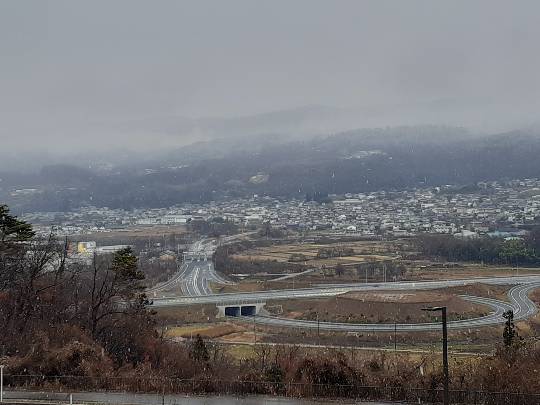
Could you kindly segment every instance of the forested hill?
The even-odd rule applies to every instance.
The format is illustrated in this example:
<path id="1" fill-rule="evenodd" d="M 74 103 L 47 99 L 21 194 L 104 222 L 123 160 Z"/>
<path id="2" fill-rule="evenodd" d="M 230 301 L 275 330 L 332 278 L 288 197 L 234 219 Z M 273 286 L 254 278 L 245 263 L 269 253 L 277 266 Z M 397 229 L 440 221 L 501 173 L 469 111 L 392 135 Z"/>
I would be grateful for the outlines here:
<path id="1" fill-rule="evenodd" d="M 84 204 L 124 208 L 166 206 L 187 201 L 206 201 L 220 197 L 249 195 L 254 194 L 302 198 L 307 194 L 343 193 L 430 186 L 445 184 L 470 184 L 478 181 L 517 178 L 540 177 L 540 133 L 536 131 L 518 131 L 487 136 L 473 135 L 462 129 L 441 127 L 408 127 L 352 131 L 305 141 L 286 142 L 283 136 L 272 142 L 241 142 L 236 138 L 228 144 L 226 139 L 217 144 L 201 144 L 168 153 L 163 159 L 145 167 L 135 164 L 100 172 L 67 166 L 48 167 L 34 175 L 0 174 L 0 200 L 10 203 L 15 209 L 34 210 L 65 210 Z M 37 188 L 36 193 L 12 196 L 12 190 L 19 188 Z"/>

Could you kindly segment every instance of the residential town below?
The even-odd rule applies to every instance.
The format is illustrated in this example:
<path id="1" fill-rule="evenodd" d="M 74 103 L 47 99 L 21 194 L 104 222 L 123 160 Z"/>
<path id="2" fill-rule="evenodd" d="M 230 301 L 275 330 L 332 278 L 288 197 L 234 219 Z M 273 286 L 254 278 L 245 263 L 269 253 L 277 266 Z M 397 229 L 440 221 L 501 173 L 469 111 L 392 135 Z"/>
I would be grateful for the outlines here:
<path id="1" fill-rule="evenodd" d="M 202 204 L 183 204 L 167 208 L 123 210 L 87 206 L 68 212 L 45 212 L 27 213 L 21 218 L 34 224 L 39 234 L 45 235 L 52 232 L 60 236 L 80 235 L 138 227 L 161 225 L 179 225 L 202 221 L 218 220 L 233 223 L 239 227 L 252 228 L 267 223 L 277 228 L 299 231 L 317 231 L 334 235 L 347 235 L 370 238 L 410 236 L 421 233 L 451 234 L 461 237 L 473 237 L 485 235 L 514 238 L 524 234 L 528 225 L 534 224 L 540 214 L 540 179 L 525 179 L 502 182 L 485 182 L 469 188 L 461 188 L 450 186 L 399 191 L 380 191 L 369 193 L 337 195 L 330 195 L 331 203 L 321 203 L 296 199 L 287 200 L 255 195 L 251 198 L 218 201 Z"/>

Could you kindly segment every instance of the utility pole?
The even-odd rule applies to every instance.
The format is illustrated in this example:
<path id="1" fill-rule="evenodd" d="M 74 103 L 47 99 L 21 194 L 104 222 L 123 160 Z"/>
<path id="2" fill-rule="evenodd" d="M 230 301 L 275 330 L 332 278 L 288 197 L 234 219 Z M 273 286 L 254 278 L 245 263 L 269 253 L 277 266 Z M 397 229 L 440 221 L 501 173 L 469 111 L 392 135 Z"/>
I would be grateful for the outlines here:
<path id="1" fill-rule="evenodd" d="M 449 377 L 448 372 L 448 327 L 446 321 L 446 307 L 442 307 L 441 310 L 442 314 L 443 328 L 443 359 L 444 381 L 444 405 L 450 404 L 449 392 L 448 387 L 448 381 Z"/>
<path id="2" fill-rule="evenodd" d="M 320 345 L 320 324 L 318 311 L 317 313 L 317 344 Z"/>
<path id="3" fill-rule="evenodd" d="M 394 351 L 397 352 L 397 323 L 395 320 L 394 327 Z"/>
<path id="4" fill-rule="evenodd" d="M 443 359 L 444 381 L 444 405 L 449 405 L 449 377 L 448 354 L 448 348 L 447 325 L 447 308 L 442 306 L 442 317 L 443 339 Z"/>
<path id="5" fill-rule="evenodd" d="M 253 316 L 253 322 L 254 344 L 256 344 L 257 340 L 256 331 L 256 327 L 255 316 Z"/>
<path id="6" fill-rule="evenodd" d="M 447 307 L 443 306 L 444 307 L 432 307 L 424 308 L 421 310 L 433 312 L 437 311 L 441 311 L 442 317 L 442 323 L 443 345 L 443 368 L 444 380 L 443 405 L 449 405 L 449 380 L 448 357 L 448 349 L 447 326 Z"/>
<path id="7" fill-rule="evenodd" d="M 3 373 L 4 365 L 0 365 L 0 403 L 3 403 Z"/>

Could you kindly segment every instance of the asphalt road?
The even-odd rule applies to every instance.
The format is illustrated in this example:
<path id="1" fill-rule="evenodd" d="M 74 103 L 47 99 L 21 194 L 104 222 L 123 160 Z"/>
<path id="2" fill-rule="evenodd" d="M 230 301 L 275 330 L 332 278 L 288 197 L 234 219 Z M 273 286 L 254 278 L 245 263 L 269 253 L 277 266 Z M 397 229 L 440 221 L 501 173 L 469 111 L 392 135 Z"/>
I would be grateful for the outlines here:
<path id="1" fill-rule="evenodd" d="M 540 287 L 540 283 L 533 284 L 522 284 L 515 286 L 508 292 L 509 302 L 481 297 L 469 296 L 460 296 L 465 300 L 490 307 L 494 311 L 486 316 L 462 320 L 448 321 L 448 329 L 468 329 L 499 324 L 504 322 L 503 313 L 508 310 L 514 310 L 514 320 L 523 320 L 537 313 L 537 307 L 528 297 L 529 292 Z M 257 316 L 255 317 L 242 317 L 243 320 L 271 326 L 310 329 L 317 329 L 329 331 L 364 332 L 391 332 L 395 330 L 400 331 L 419 331 L 440 330 L 441 322 L 427 323 L 395 324 L 360 324 L 310 321 L 266 316 Z"/>
<path id="2" fill-rule="evenodd" d="M 187 256 L 187 260 L 179 265 L 178 270 L 170 279 L 151 288 L 147 289 L 149 296 L 154 298 L 179 285 L 184 295 L 189 297 L 206 296 L 213 294 L 209 283 L 222 284 L 233 284 L 220 275 L 215 271 L 211 258 L 215 250 L 215 242 L 212 240 L 201 240 L 191 245 Z"/>
<path id="3" fill-rule="evenodd" d="M 494 277 L 453 280 L 410 282 L 364 283 L 355 283 L 332 286 L 318 286 L 309 288 L 274 290 L 253 292 L 214 294 L 202 296 L 172 297 L 154 298 L 154 306 L 159 307 L 215 303 L 222 304 L 244 302 L 258 302 L 272 300 L 298 298 L 316 298 L 340 295 L 352 291 L 378 291 L 399 290 L 406 291 L 435 289 L 459 286 L 464 286 L 479 283 L 494 285 L 514 285 L 540 283 L 540 276 L 518 276 L 514 277 Z"/>
<path id="4" fill-rule="evenodd" d="M 207 260 L 203 260 L 199 261 L 192 261 L 187 263 L 180 279 L 182 291 L 185 296 L 207 296 L 213 293 L 210 287 L 210 283 L 221 284 L 221 285 L 233 283 L 220 276 L 215 270 L 212 262 Z"/>
<path id="5" fill-rule="evenodd" d="M 291 398 L 259 396 L 252 396 L 238 397 L 223 395 L 225 396 L 206 396 L 175 394 L 168 394 L 164 395 L 156 394 L 112 392 L 73 392 L 73 403 L 78 404 L 85 403 L 85 404 L 138 405 L 316 405 L 327 405 L 336 404 L 335 401 L 306 400 Z M 5 391 L 4 402 L 8 404 L 17 401 L 18 404 L 20 400 L 31 401 L 26 403 L 69 404 L 70 393 L 61 393 L 30 391 Z M 372 405 L 385 405 L 380 402 L 368 402 Z M 360 404 L 365 403 L 354 401 L 354 404 Z M 353 402 L 344 401 L 345 404 Z"/>
<path id="6" fill-rule="evenodd" d="M 224 284 L 232 284 L 216 272 L 210 259 L 215 249 L 215 240 L 202 240 L 193 244 L 190 250 L 191 258 L 179 266 L 178 272 L 169 280 L 147 291 L 154 294 L 153 303 L 154 307 L 182 306 L 200 304 L 234 304 L 286 299 L 316 298 L 334 296 L 353 291 L 385 291 L 394 290 L 403 291 L 426 290 L 470 285 L 478 283 L 493 285 L 514 285 L 508 293 L 509 302 L 474 296 L 462 296 L 463 299 L 490 307 L 494 311 L 487 316 L 449 322 L 448 327 L 452 329 L 467 329 L 504 323 L 503 312 L 513 309 L 515 320 L 523 320 L 537 313 L 537 307 L 528 297 L 528 292 L 540 287 L 540 276 L 485 277 L 456 280 L 427 281 L 413 282 L 362 283 L 319 285 L 309 288 L 237 293 L 213 294 L 209 283 Z M 272 326 L 328 330 L 334 330 L 355 332 L 360 331 L 422 331 L 440 329 L 440 323 L 384 324 L 355 324 L 298 320 L 258 315 L 254 318 L 249 316 L 249 321 Z M 157 297 L 157 293 L 162 293 L 179 283 L 184 296 Z"/>

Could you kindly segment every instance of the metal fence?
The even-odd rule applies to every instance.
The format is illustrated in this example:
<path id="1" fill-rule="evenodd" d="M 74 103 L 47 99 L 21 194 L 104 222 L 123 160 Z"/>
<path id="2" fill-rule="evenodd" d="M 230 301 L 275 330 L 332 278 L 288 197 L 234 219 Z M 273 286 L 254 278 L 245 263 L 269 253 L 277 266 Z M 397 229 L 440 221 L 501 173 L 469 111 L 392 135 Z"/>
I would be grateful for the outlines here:
<path id="1" fill-rule="evenodd" d="M 372 401 L 398 401 L 413 404 L 435 404 L 442 403 L 443 394 L 442 389 L 435 389 L 400 387 L 385 387 L 353 385 L 318 384 L 283 382 L 248 381 L 231 381 L 201 378 L 197 379 L 149 378 L 143 376 L 121 377 L 54 376 L 32 375 L 8 375 L 4 376 L 4 391 L 17 391 L 74 392 L 101 392 L 105 391 L 118 392 L 170 394 L 225 395 L 243 396 L 248 395 L 266 395 L 305 398 L 328 398 Z M 450 390 L 451 404 L 506 405 L 540 405 L 540 394 L 530 393 L 495 392 Z"/>

